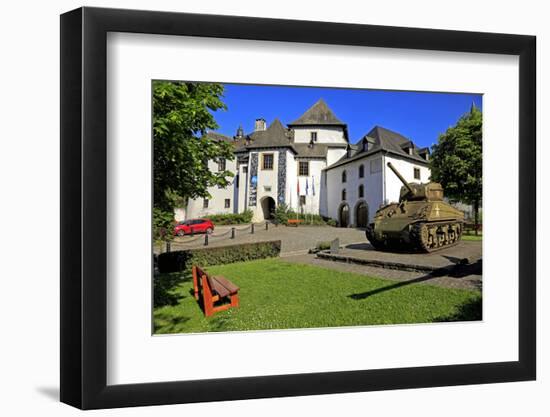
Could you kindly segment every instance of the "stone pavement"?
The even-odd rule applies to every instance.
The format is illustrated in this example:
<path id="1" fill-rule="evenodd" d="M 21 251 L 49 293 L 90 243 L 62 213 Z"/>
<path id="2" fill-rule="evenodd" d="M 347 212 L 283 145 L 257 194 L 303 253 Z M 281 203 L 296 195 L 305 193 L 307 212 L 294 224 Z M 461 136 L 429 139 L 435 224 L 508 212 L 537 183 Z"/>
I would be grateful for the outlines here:
<path id="1" fill-rule="evenodd" d="M 452 271 L 446 274 L 440 275 L 433 273 L 406 271 L 352 263 L 347 263 L 321 259 L 312 254 L 297 255 L 282 257 L 281 260 L 287 262 L 311 265 L 328 269 L 344 272 L 354 273 L 396 281 L 405 284 L 423 283 L 422 284 L 441 286 L 448 288 L 468 289 L 482 291 L 482 268 L 481 261 L 468 265 L 462 265 L 457 267 Z"/>
<path id="2" fill-rule="evenodd" d="M 319 258 L 336 261 L 394 269 L 422 272 L 449 271 L 454 269 L 457 265 L 469 265 L 474 264 L 481 260 L 482 256 L 482 242 L 478 241 L 461 241 L 455 246 L 437 251 L 432 253 L 401 253 L 380 251 L 376 250 L 368 243 L 361 243 L 347 244 L 336 253 L 331 253 L 331 251 L 322 251 L 317 254 Z"/>
<path id="3" fill-rule="evenodd" d="M 282 244 L 281 253 L 285 255 L 291 253 L 304 253 L 316 246 L 318 242 L 329 241 L 339 237 L 341 246 L 359 242 L 366 242 L 365 232 L 359 229 L 324 226 L 300 226 L 296 227 L 284 226 L 276 227 L 270 223 L 267 231 L 264 224 L 256 224 L 254 234 L 251 233 L 249 225 L 240 225 L 234 226 L 236 230 L 235 239 L 230 239 L 231 233 L 231 226 L 218 226 L 208 238 L 209 243 L 208 247 L 215 247 L 260 241 L 281 240 Z M 205 235 L 200 235 L 193 236 L 176 237 L 171 244 L 171 251 L 204 247 Z"/>

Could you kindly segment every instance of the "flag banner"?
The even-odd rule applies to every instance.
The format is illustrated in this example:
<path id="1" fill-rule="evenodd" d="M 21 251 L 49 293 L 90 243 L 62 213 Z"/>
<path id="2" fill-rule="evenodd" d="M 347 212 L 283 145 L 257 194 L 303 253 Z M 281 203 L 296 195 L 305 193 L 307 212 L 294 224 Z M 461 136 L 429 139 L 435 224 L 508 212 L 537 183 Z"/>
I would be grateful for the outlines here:
<path id="1" fill-rule="evenodd" d="M 305 194 L 306 196 L 309 195 L 309 188 L 308 179 L 306 176 L 306 187 Z"/>
<path id="2" fill-rule="evenodd" d="M 315 196 L 315 185 L 314 176 L 312 176 L 312 195 Z"/>

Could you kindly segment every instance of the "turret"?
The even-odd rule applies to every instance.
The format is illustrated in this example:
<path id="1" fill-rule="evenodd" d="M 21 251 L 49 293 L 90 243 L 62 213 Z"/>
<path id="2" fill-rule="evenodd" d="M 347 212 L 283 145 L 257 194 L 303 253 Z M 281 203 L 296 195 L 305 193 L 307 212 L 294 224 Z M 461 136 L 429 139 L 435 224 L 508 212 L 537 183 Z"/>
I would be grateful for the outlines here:
<path id="1" fill-rule="evenodd" d="M 432 182 L 419 184 L 415 183 L 408 183 L 391 163 L 390 161 L 386 164 L 390 168 L 403 184 L 400 194 L 400 201 L 416 201 L 420 200 L 433 201 L 443 201 L 443 187 L 438 183 Z"/>
<path id="2" fill-rule="evenodd" d="M 416 193 L 414 189 L 411 186 L 396 169 L 391 162 L 388 162 L 387 165 L 394 173 L 399 179 L 403 184 L 411 195 L 414 196 Z"/>

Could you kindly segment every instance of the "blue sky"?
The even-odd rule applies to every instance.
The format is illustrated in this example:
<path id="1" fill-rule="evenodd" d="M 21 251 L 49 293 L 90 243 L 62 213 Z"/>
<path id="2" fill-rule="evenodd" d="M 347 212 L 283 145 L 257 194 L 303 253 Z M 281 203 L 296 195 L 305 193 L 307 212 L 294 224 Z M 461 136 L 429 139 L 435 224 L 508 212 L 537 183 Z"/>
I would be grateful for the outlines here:
<path id="1" fill-rule="evenodd" d="M 225 84 L 224 101 L 228 107 L 227 112 L 217 111 L 213 114 L 219 126 L 218 132 L 231 136 L 235 134 L 237 128 L 241 123 L 246 133 L 253 131 L 254 119 L 262 117 L 270 124 L 275 118 L 279 118 L 284 124 L 290 123 L 299 117 L 320 98 L 324 99 L 339 119 L 348 124 L 350 142 L 354 143 L 376 125 L 382 126 L 400 133 L 409 138 L 419 147 L 430 146 L 437 142 L 438 135 L 446 130 L 450 126 L 454 125 L 460 116 L 470 110 L 473 101 L 480 109 L 482 105 L 482 94 L 433 93 L 377 90 L 250 85 Z"/>

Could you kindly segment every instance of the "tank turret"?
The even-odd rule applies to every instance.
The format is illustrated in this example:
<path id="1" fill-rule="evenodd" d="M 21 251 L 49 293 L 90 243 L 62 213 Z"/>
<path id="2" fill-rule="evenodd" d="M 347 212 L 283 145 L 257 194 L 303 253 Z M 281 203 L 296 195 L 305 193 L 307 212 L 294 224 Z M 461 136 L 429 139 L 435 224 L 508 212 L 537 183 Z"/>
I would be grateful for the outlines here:
<path id="1" fill-rule="evenodd" d="M 392 164 L 388 161 L 387 165 L 403 184 L 400 191 L 399 203 L 393 203 L 382 207 L 376 212 L 373 223 L 368 225 L 366 231 L 367 238 L 376 249 L 416 251 L 430 252 L 457 244 L 460 240 L 463 228 L 464 214 L 444 201 L 442 184 L 432 182 L 419 184 L 415 183 L 408 183 Z"/>

